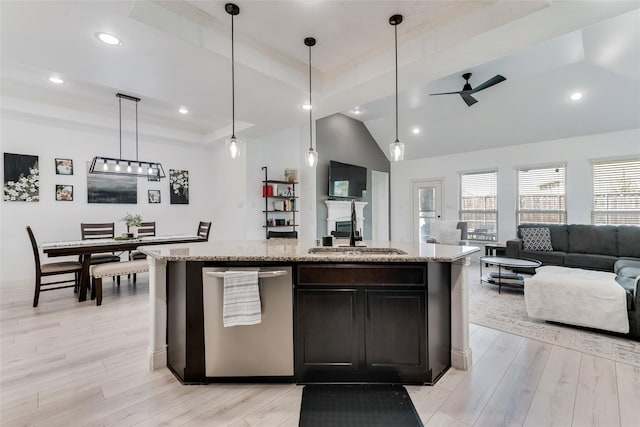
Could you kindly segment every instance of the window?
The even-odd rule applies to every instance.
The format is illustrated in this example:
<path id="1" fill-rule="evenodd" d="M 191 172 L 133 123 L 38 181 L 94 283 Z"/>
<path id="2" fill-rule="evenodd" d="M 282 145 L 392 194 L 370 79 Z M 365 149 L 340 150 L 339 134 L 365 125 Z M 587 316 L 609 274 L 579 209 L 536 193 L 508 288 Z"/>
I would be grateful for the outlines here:
<path id="1" fill-rule="evenodd" d="M 518 182 L 518 193 L 517 224 L 530 223 L 538 223 L 559 224 L 566 223 L 566 198 L 565 187 L 566 165 L 555 165 L 550 166 L 531 168 L 522 168 L 517 170 Z"/>
<path id="2" fill-rule="evenodd" d="M 619 224 L 640 225 L 640 158 L 633 159 L 610 161 L 599 161 L 593 163 L 593 201 L 592 224 Z"/>
<path id="3" fill-rule="evenodd" d="M 497 171 L 488 171 L 486 172 L 466 173 L 460 174 L 460 220 L 468 223 L 468 240 L 493 241 L 497 241 Z"/>

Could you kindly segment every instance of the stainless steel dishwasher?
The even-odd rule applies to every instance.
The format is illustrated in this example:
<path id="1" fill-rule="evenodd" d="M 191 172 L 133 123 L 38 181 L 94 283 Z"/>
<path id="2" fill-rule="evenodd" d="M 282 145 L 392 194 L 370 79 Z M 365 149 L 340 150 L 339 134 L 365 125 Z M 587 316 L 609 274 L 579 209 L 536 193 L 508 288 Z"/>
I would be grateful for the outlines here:
<path id="1" fill-rule="evenodd" d="M 203 268 L 203 296 L 205 351 L 205 372 L 208 377 L 292 376 L 294 372 L 293 345 L 292 267 L 265 267 L 261 268 Z M 258 325 L 223 327 L 223 273 L 229 270 L 258 270 L 262 315 L 262 322 Z"/>

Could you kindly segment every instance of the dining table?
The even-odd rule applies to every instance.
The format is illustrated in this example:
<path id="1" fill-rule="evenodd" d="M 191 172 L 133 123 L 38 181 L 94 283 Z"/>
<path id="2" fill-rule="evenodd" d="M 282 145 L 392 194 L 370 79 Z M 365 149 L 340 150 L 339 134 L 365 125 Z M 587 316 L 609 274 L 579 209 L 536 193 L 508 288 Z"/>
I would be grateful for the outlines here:
<path id="1" fill-rule="evenodd" d="M 43 253 L 50 257 L 73 256 L 79 256 L 82 265 L 82 269 L 80 281 L 80 288 L 78 294 L 79 301 L 85 301 L 87 296 L 87 290 L 89 287 L 90 259 L 92 254 L 108 252 L 121 253 L 137 249 L 142 246 L 157 245 L 177 243 L 188 243 L 207 242 L 206 238 L 195 235 L 158 235 L 133 238 L 127 237 L 119 237 L 103 239 L 96 239 L 44 242 L 39 245 Z"/>

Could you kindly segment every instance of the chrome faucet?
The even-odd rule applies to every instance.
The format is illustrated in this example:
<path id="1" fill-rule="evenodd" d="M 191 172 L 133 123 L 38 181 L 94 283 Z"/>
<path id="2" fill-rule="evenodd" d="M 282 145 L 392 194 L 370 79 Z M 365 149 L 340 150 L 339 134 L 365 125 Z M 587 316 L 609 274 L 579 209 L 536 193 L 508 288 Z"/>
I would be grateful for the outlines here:
<path id="1" fill-rule="evenodd" d="M 357 223 L 356 210 L 355 202 L 353 199 L 351 202 L 351 226 L 350 237 L 349 246 L 351 247 L 355 247 L 356 245 L 356 227 Z"/>

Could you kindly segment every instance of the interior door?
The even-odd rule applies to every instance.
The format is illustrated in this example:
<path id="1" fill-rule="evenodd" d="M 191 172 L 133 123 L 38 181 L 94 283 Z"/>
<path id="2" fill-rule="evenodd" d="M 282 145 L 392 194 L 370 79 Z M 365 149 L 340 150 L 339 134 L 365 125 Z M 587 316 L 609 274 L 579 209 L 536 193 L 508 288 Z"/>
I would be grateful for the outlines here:
<path id="1" fill-rule="evenodd" d="M 431 223 L 435 220 L 442 218 L 442 182 L 439 180 L 431 180 L 429 181 L 418 181 L 413 183 L 413 208 L 412 212 L 413 220 L 413 242 L 424 241 L 430 234 Z"/>

